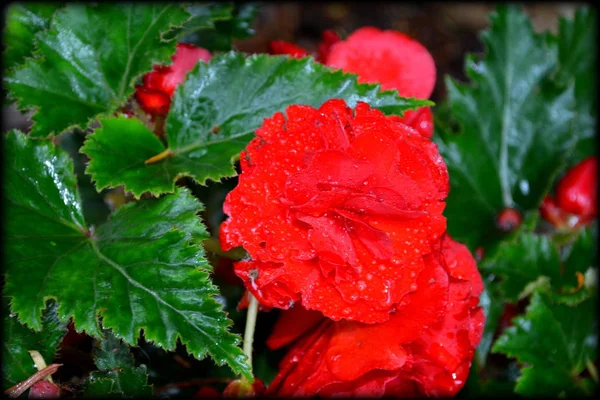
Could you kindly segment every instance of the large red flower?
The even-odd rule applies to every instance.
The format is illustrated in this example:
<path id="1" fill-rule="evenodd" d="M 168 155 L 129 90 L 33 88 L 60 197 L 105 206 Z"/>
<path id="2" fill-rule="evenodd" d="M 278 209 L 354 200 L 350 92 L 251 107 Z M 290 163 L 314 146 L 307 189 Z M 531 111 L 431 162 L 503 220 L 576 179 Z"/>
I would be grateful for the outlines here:
<path id="1" fill-rule="evenodd" d="M 420 275 L 417 281 L 418 290 L 406 296 L 388 322 L 370 325 L 351 321 L 334 322 L 323 317 L 316 325 L 314 315 L 301 309 L 295 311 L 295 319 L 281 319 L 289 326 L 284 329 L 279 321 L 268 343 L 273 349 L 294 340 L 289 325 L 295 326 L 301 334 L 311 327 L 311 331 L 296 343 L 280 364 L 280 371 L 268 389 L 268 393 L 279 396 L 400 396 L 407 397 L 428 396 L 443 397 L 455 395 L 465 383 L 475 349 L 481 338 L 485 316 L 477 301 L 483 286 L 475 261 L 466 247 L 445 236 L 441 244 L 441 251 L 424 257 L 428 266 Z"/>
<path id="2" fill-rule="evenodd" d="M 446 224 L 442 213 L 449 187 L 447 169 L 435 145 L 414 130 L 364 103 L 359 103 L 354 112 L 341 100 L 330 100 L 318 109 L 297 105 L 288 107 L 286 114 L 278 113 L 265 121 L 241 156 L 241 172 L 238 186 L 228 194 L 223 210 L 231 217 L 221 226 L 221 240 L 224 250 L 243 245 L 253 260 L 236 263 L 236 272 L 244 281 L 247 288 L 266 306 L 285 308 L 300 299 L 306 308 L 320 311 L 333 320 L 344 318 L 370 323 L 385 321 L 405 295 L 418 289 L 417 278 L 425 268 L 424 260 L 445 230 Z"/>

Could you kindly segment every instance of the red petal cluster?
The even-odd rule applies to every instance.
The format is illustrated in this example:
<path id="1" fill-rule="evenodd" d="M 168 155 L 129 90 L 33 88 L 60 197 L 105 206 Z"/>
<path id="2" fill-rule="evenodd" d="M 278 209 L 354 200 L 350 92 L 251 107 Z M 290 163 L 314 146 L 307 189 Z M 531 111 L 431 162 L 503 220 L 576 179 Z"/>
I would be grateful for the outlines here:
<path id="1" fill-rule="evenodd" d="M 436 70 L 433 58 L 426 48 L 412 38 L 392 30 L 384 31 L 371 27 L 365 27 L 355 31 L 344 42 L 333 30 L 325 30 L 322 35 L 322 41 L 318 46 L 318 61 L 332 67 L 340 68 L 344 71 L 357 74 L 361 83 L 380 83 L 384 90 L 397 90 L 401 96 L 427 99 L 433 91 L 436 80 Z M 424 137 L 431 138 L 433 134 L 433 116 L 429 107 L 424 107 L 418 110 L 406 112 L 403 118 L 397 117 L 397 120 L 415 129 Z M 310 55 L 308 51 L 292 43 L 279 40 L 270 43 L 270 54 L 286 54 L 298 58 Z"/>
<path id="2" fill-rule="evenodd" d="M 178 43 L 176 52 L 172 59 L 172 65 L 166 66 L 154 66 L 153 71 L 143 76 L 143 84 L 136 87 L 135 97 L 141 108 L 147 113 L 154 116 L 165 116 L 168 112 L 170 105 L 171 98 L 177 86 L 184 81 L 186 75 L 196 64 L 200 60 L 207 61 L 211 59 L 211 54 L 208 50 L 184 43 Z"/>
<path id="3" fill-rule="evenodd" d="M 545 198 L 540 208 L 541 215 L 547 220 L 557 227 L 566 228 L 577 227 L 586 224 L 595 218 L 597 214 L 597 157 L 589 157 L 570 169 L 558 183 L 555 192 L 556 201 L 550 194 Z"/>
<path id="4" fill-rule="evenodd" d="M 359 103 L 354 112 L 341 100 L 330 100 L 318 109 L 297 105 L 287 107 L 286 115 L 279 113 L 265 120 L 241 157 L 242 173 L 237 187 L 228 194 L 223 210 L 231 217 L 221 227 L 221 242 L 224 250 L 243 245 L 253 260 L 236 263 L 235 270 L 247 287 L 263 305 L 286 309 L 299 299 L 306 308 L 318 310 L 335 321 L 344 318 L 369 323 L 386 321 L 404 296 L 418 289 L 418 277 L 426 268 L 426 259 L 447 227 L 442 213 L 449 188 L 447 169 L 435 145 L 414 130 L 364 103 Z"/>
<path id="5" fill-rule="evenodd" d="M 334 322 L 297 307 L 284 313 L 268 343 L 271 348 L 276 348 L 302 336 L 282 361 L 277 375 L 266 393 L 281 396 L 396 396 L 411 397 L 428 396 L 443 397 L 455 395 L 463 385 L 468 375 L 473 353 L 481 338 L 484 320 L 483 310 L 477 306 L 483 286 L 475 261 L 466 247 L 454 241 L 447 234 L 440 243 L 441 251 L 425 256 L 427 267 L 419 276 L 417 282 L 419 290 L 407 295 L 389 321 L 379 324 L 369 325 L 351 321 Z M 290 324 L 300 333 L 294 337 Z"/>

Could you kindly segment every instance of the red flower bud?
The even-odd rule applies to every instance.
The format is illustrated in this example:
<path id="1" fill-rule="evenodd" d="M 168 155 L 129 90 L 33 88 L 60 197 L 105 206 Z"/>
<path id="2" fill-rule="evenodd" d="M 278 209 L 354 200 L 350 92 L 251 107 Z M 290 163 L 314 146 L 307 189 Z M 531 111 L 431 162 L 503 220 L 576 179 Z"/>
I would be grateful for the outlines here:
<path id="1" fill-rule="evenodd" d="M 522 218 L 518 211 L 514 209 L 510 208 L 505 208 L 498 214 L 497 219 L 497 225 L 501 230 L 505 232 L 509 232 L 514 230 L 522 223 Z"/>
<path id="2" fill-rule="evenodd" d="M 173 63 L 169 66 L 157 65 L 153 67 L 153 71 L 143 76 L 143 85 L 137 86 L 135 96 L 137 101 L 142 109 L 149 114 L 154 116 L 158 115 L 163 116 L 167 114 L 170 106 L 170 100 L 177 86 L 184 81 L 186 75 L 196 64 L 200 60 L 207 61 L 211 58 L 211 54 L 208 50 L 184 43 L 178 43 L 176 52 L 172 58 Z"/>
<path id="3" fill-rule="evenodd" d="M 554 199 L 551 195 L 547 195 L 540 206 L 540 213 L 542 217 L 551 223 L 556 227 L 562 227 L 568 225 L 565 219 L 566 217 L 561 209 L 559 208 Z"/>
<path id="4" fill-rule="evenodd" d="M 341 37 L 333 30 L 326 30 L 322 32 L 322 42 L 318 46 L 318 61 L 322 63 L 326 63 L 332 46 L 336 43 L 341 41 Z"/>
<path id="5" fill-rule="evenodd" d="M 254 383 L 250 383 L 244 379 L 237 379 L 228 384 L 228 385 L 223 392 L 223 398 L 232 398 L 253 397 L 260 396 L 264 393 L 266 389 L 264 384 L 261 379 L 255 378 Z"/>
<path id="6" fill-rule="evenodd" d="M 595 217 L 597 210 L 597 161 L 596 157 L 591 157 L 586 159 L 568 171 L 558 184 L 556 190 L 556 199 L 558 207 L 568 213 L 577 215 L 587 220 Z"/>
<path id="7" fill-rule="evenodd" d="M 301 58 L 311 55 L 308 51 L 299 46 L 292 43 L 281 40 L 276 40 L 269 43 L 269 53 L 275 55 L 289 55 L 295 58 Z"/>
<path id="8" fill-rule="evenodd" d="M 392 116 L 392 118 L 396 119 L 397 121 L 413 128 L 418 132 L 425 138 L 429 139 L 433 136 L 434 130 L 433 115 L 429 107 L 423 107 L 417 110 L 409 110 L 405 112 L 403 117 Z"/>
<path id="9" fill-rule="evenodd" d="M 29 398 L 36 399 L 56 399 L 60 397 L 60 388 L 56 385 L 46 380 L 35 382 L 29 391 Z"/>

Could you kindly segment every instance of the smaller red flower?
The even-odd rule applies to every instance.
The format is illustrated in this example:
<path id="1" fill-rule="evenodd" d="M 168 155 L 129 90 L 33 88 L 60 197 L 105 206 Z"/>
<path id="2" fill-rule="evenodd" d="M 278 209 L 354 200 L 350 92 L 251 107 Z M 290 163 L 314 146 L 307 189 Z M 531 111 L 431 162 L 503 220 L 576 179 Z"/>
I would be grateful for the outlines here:
<path id="1" fill-rule="evenodd" d="M 292 43 L 281 40 L 270 41 L 269 46 L 270 54 L 277 55 L 289 55 L 295 58 L 302 58 L 311 55 L 311 53 L 301 47 L 296 45 Z"/>
<path id="2" fill-rule="evenodd" d="M 585 220 L 593 219 L 596 215 L 597 211 L 597 161 L 596 157 L 591 157 L 586 159 L 568 171 L 558 184 L 556 190 L 556 199 L 558 207 L 568 213 L 576 215 Z"/>
<path id="3" fill-rule="evenodd" d="M 443 397 L 455 395 L 465 383 L 475 349 L 481 338 L 484 320 L 483 310 L 478 306 L 479 296 L 483 289 L 483 284 L 474 260 L 467 247 L 454 241 L 447 235 L 442 239 L 441 254 L 428 256 L 426 269 L 419 277 L 417 284 L 419 290 L 408 295 L 388 322 L 371 325 L 349 321 L 335 322 L 325 318 L 315 324 L 315 316 L 298 310 L 284 322 L 290 324 L 293 320 L 304 325 L 296 326 L 304 334 L 281 362 L 279 372 L 266 393 L 281 396 L 363 396 L 398 396 L 413 397 L 428 396 Z M 292 329 L 277 328 L 269 340 L 270 348 L 290 342 Z"/>
<path id="4" fill-rule="evenodd" d="M 185 80 L 185 76 L 196 64 L 200 60 L 207 61 L 211 59 L 211 54 L 208 50 L 184 43 L 178 43 L 176 52 L 172 58 L 173 63 L 168 66 L 157 65 L 153 67 L 153 71 L 143 76 L 143 84 L 136 87 L 135 97 L 141 108 L 147 113 L 154 116 L 165 116 L 168 112 L 170 105 L 171 98 L 177 86 Z"/>
<path id="5" fill-rule="evenodd" d="M 380 83 L 384 90 L 396 89 L 402 96 L 426 99 L 432 94 L 436 79 L 436 70 L 434 60 L 426 48 L 417 41 L 404 34 L 391 30 L 384 31 L 371 27 L 364 27 L 355 31 L 345 40 L 333 44 L 327 57 L 327 65 L 345 70 L 343 71 L 358 74 L 360 82 L 373 83 Z"/>

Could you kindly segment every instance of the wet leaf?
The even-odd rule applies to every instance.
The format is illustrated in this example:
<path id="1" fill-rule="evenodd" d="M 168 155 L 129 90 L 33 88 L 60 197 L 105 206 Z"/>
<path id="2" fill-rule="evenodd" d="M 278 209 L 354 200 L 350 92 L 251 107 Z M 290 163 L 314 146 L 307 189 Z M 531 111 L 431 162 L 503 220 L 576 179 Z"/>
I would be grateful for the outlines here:
<path id="1" fill-rule="evenodd" d="M 189 15 L 179 4 L 141 3 L 113 3 L 93 4 L 72 3 L 55 13 L 49 30 L 40 32 L 35 36 L 38 49 L 35 59 L 27 60 L 24 65 L 10 72 L 5 79 L 6 86 L 12 96 L 17 99 L 20 109 L 36 109 L 31 135 L 45 137 L 51 134 L 59 134 L 68 128 L 78 126 L 84 128 L 99 115 L 109 115 L 123 105 L 134 90 L 133 84 L 138 77 L 150 70 L 152 65 L 168 63 L 171 56 L 175 51 L 175 41 L 167 42 L 161 40 L 161 34 L 189 19 Z"/>
<path id="2" fill-rule="evenodd" d="M 5 48 L 3 56 L 4 70 L 12 68 L 25 61 L 26 57 L 31 57 L 35 47 L 34 38 L 36 33 L 48 29 L 53 14 L 61 5 L 61 3 L 12 3 L 6 10 L 6 23 L 3 35 L 4 44 Z"/>
<path id="3" fill-rule="evenodd" d="M 41 324 L 41 332 L 36 332 L 21 324 L 17 316 L 10 313 L 8 298 L 3 297 L 2 301 L 3 325 L 2 375 L 3 383 L 3 390 L 7 389 L 20 382 L 27 379 L 37 371 L 28 350 L 35 350 L 40 353 L 48 365 L 52 363 L 58 346 L 66 332 L 66 322 L 58 320 L 56 302 L 50 302 L 43 313 Z"/>
<path id="4" fill-rule="evenodd" d="M 559 248 L 551 236 L 525 231 L 520 232 L 515 241 L 506 241 L 501 243 L 494 259 L 484 261 L 480 266 L 483 274 L 496 276 L 494 286 L 502 292 L 502 297 L 510 302 L 515 302 L 529 295 L 538 287 L 546 287 L 551 289 L 554 301 L 575 305 L 591 296 L 596 288 L 595 282 L 591 282 L 594 277 L 585 274 L 595 274 L 596 261 L 595 250 L 595 240 L 592 226 L 580 230 L 574 238 L 574 242 L 563 248 Z M 579 279 L 587 279 L 587 283 L 581 286 Z"/>
<path id="5" fill-rule="evenodd" d="M 140 122 L 123 118 L 106 118 L 101 120 L 101 127 L 88 137 L 81 151 L 91 158 L 87 171 L 95 182 L 98 190 L 122 185 L 137 197 L 146 192 L 157 194 L 174 191 L 177 178 L 188 175 L 203 185 L 207 179 L 218 181 L 222 178 L 237 175 L 231 163 L 238 158 L 240 152 L 254 136 L 254 132 L 266 118 L 292 104 L 306 104 L 317 107 L 330 98 L 344 98 L 352 108 L 359 101 L 364 101 L 388 114 L 400 114 L 406 110 L 431 103 L 426 101 L 398 97 L 395 91 L 379 91 L 379 85 L 357 84 L 355 75 L 335 72 L 309 58 L 298 60 L 283 56 L 254 55 L 249 57 L 233 52 L 210 59 L 210 63 L 200 63 L 188 74 L 185 82 L 176 91 L 166 123 L 167 148 Z M 145 165 L 145 161 L 165 151 L 169 153 L 165 159 Z"/>
<path id="6" fill-rule="evenodd" d="M 587 362 L 591 362 L 596 359 L 597 343 L 596 298 L 590 298 L 575 307 L 553 303 L 549 294 L 537 291 L 533 295 L 525 315 L 514 319 L 514 326 L 508 328 L 498 339 L 494 345 L 493 352 L 502 353 L 515 358 L 524 365 L 515 388 L 516 393 L 526 396 L 565 396 L 592 394 L 588 385 L 582 383 L 578 376 L 585 370 Z"/>
<path id="7" fill-rule="evenodd" d="M 559 92 L 554 85 L 545 85 L 559 64 L 557 46 L 550 43 L 544 36 L 535 34 L 528 18 L 517 5 L 501 5 L 491 16 L 491 28 L 481 35 L 488 51 L 481 61 L 471 55 L 467 57 L 466 72 L 471 81 L 467 84 L 458 82 L 450 78 L 446 79 L 452 116 L 461 127 L 460 132 L 455 133 L 445 129 L 449 124 L 435 124 L 439 129 L 434 137 L 449 170 L 451 186 L 445 214 L 448 219 L 448 230 L 453 237 L 468 244 L 471 250 L 496 238 L 495 220 L 498 213 L 506 207 L 516 208 L 522 213 L 537 208 L 576 141 L 571 125 L 573 117 L 574 99 L 572 87 Z"/>
<path id="8" fill-rule="evenodd" d="M 574 17 L 570 19 L 561 18 L 559 25 L 559 33 L 555 39 L 558 46 L 559 69 L 558 78 L 564 85 L 574 85 L 575 89 L 576 115 L 574 122 L 574 131 L 578 138 L 578 142 L 573 153 L 570 158 L 569 165 L 575 165 L 585 158 L 594 154 L 596 149 L 595 138 L 597 110 L 596 87 L 596 75 L 597 57 L 595 52 L 590 50 L 596 48 L 597 30 L 597 19 L 596 10 L 588 7 L 578 7 Z"/>
<path id="9" fill-rule="evenodd" d="M 104 331 L 105 337 L 100 341 L 99 346 L 95 351 L 94 358 L 96 365 L 100 371 L 91 373 L 86 382 L 84 392 L 84 397 L 141 397 L 139 396 L 150 397 L 153 393 L 152 386 L 147 385 L 148 376 L 146 372 L 146 365 L 135 367 L 134 359 L 128 347 L 118 339 L 109 331 Z"/>
<path id="10" fill-rule="evenodd" d="M 97 316 L 102 316 L 102 325 L 130 345 L 135 345 L 142 329 L 146 339 L 167 350 L 174 349 L 178 338 L 196 358 L 210 354 L 220 366 L 226 362 L 235 371 L 249 376 L 250 372 L 238 343 L 240 338 L 227 330 L 231 323 L 214 297 L 219 291 L 210 281 L 209 268 L 200 242 L 209 236 L 197 215 L 204 208 L 187 190 L 179 189 L 173 195 L 127 204 L 111 214 L 108 221 L 94 231 L 90 230 L 83 219 L 71 161 L 66 153 L 47 141 L 33 140 L 13 130 L 5 138 L 5 224 L 6 278 L 5 295 L 11 298 L 11 311 L 18 314 L 20 320 L 35 330 L 42 330 L 41 311 L 47 298 L 54 298 L 59 304 L 58 314 L 61 319 L 73 317 L 76 329 L 97 337 L 102 336 Z"/>

